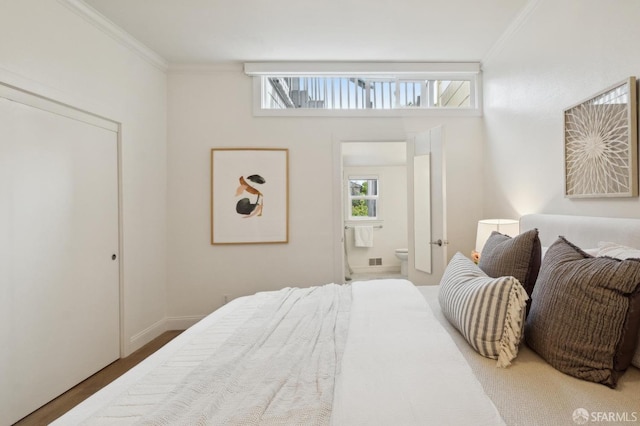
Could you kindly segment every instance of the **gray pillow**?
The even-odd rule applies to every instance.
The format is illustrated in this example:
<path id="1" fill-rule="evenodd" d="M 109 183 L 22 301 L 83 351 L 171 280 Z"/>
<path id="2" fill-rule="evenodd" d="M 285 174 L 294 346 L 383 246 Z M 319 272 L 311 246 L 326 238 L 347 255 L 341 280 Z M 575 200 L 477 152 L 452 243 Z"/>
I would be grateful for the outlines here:
<path id="1" fill-rule="evenodd" d="M 512 276 L 516 278 L 531 297 L 541 264 L 541 245 L 536 228 L 512 237 L 493 231 L 482 250 L 478 266 L 490 277 Z"/>
<path id="2" fill-rule="evenodd" d="M 612 242 L 598 242 L 598 256 L 608 256 L 623 260 L 626 259 L 640 259 L 640 250 Z M 633 365 L 640 368 L 640 334 L 638 340 L 631 363 Z M 640 308 L 637 309 L 637 314 L 640 315 Z"/>
<path id="3" fill-rule="evenodd" d="M 480 268 L 469 259 L 458 252 L 448 264 L 440 284 L 439 299 L 443 314 L 477 352 L 486 357 L 498 360 L 497 367 L 507 367 L 517 355 L 519 344 L 522 338 L 526 301 L 528 297 L 525 290 L 513 276 L 494 278 L 488 277 Z"/>
<path id="4" fill-rule="evenodd" d="M 620 260 L 607 257 L 593 257 L 569 242 L 561 236 L 547 251 L 535 286 L 531 308 L 525 325 L 525 336 L 527 344 L 558 370 L 578 378 L 615 387 L 619 377 L 630 364 L 637 341 L 640 322 L 640 260 Z"/>

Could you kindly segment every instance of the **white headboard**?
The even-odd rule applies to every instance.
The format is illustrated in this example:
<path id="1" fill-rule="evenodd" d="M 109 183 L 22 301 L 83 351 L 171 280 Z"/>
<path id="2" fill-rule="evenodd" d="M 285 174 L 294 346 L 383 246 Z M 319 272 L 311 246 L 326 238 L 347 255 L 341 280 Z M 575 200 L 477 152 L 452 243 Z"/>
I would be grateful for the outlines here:
<path id="1" fill-rule="evenodd" d="M 520 217 L 520 233 L 535 228 L 539 229 L 539 236 L 543 247 L 548 247 L 561 235 L 574 244 L 583 249 L 596 248 L 599 241 L 609 241 L 636 248 L 640 248 L 640 219 L 595 217 L 546 214 L 531 214 Z"/>

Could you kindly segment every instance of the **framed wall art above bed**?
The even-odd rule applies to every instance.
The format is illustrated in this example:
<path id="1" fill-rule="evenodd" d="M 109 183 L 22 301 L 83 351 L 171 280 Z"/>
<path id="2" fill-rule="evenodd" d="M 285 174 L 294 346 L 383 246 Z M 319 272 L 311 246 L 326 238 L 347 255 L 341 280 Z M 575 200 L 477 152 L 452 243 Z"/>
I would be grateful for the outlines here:
<path id="1" fill-rule="evenodd" d="M 211 152 L 211 244 L 288 243 L 288 149 L 266 148 L 213 148 Z"/>
<path id="2" fill-rule="evenodd" d="M 564 111 L 565 190 L 565 196 L 570 198 L 619 197 L 638 197 L 637 146 L 637 110 L 636 77 L 631 77 L 598 93 L 592 97 L 569 108 Z"/>

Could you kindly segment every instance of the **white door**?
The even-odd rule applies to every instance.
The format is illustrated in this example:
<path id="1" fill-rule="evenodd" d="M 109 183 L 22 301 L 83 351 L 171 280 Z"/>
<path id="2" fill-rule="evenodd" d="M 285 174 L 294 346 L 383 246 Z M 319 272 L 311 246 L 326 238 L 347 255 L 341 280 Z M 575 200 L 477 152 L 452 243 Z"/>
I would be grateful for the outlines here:
<path id="1" fill-rule="evenodd" d="M 413 263 L 416 270 L 429 274 L 432 274 L 432 255 L 431 232 L 431 155 L 427 153 L 425 154 L 416 154 L 413 158 L 413 231 L 414 235 L 413 254 Z"/>
<path id="2" fill-rule="evenodd" d="M 51 104 L 54 113 L 47 109 L 48 103 L 38 98 L 28 104 L 8 99 L 6 87 L 0 86 L 0 97 L 0 292 L 0 336 L 2 343 L 0 353 L 0 411 L 3 423 L 13 423 L 112 362 L 119 358 L 119 302 L 117 128 L 114 123 L 95 125 L 99 121 L 89 115 L 85 122 L 82 114 L 70 110 L 71 119 L 57 104 Z"/>
<path id="3" fill-rule="evenodd" d="M 446 185 L 444 161 L 444 147 L 443 128 L 439 126 L 416 135 L 409 139 L 412 149 L 408 150 L 408 156 L 413 158 L 409 162 L 412 166 L 412 170 L 409 174 L 411 179 L 410 190 L 414 198 L 408 202 L 414 206 L 409 211 L 411 216 L 409 222 L 415 224 L 409 238 L 410 244 L 409 267 L 409 278 L 415 285 L 438 285 L 443 274 L 447 259 L 446 206 L 445 200 L 446 192 Z"/>

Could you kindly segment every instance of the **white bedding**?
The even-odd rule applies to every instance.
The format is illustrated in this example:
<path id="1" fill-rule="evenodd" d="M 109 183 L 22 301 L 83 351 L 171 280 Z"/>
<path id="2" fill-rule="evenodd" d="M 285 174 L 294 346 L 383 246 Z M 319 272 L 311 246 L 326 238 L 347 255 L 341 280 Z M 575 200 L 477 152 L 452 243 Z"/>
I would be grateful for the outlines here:
<path id="1" fill-rule="evenodd" d="M 505 424 L 450 336 L 443 328 L 418 290 L 412 283 L 402 280 L 376 280 L 353 283 L 353 302 L 348 340 L 343 359 L 342 373 L 338 380 L 334 404 L 333 425 L 404 425 L 454 425 L 467 424 L 471 418 L 474 425 L 500 425 Z"/>
<path id="2" fill-rule="evenodd" d="M 498 412 L 452 340 L 435 317 L 419 291 L 406 280 L 380 280 L 353 283 L 351 312 L 341 371 L 336 377 L 331 420 L 332 425 L 392 425 L 459 424 L 461 419 L 472 419 L 477 425 L 497 425 L 504 424 Z M 165 398 L 175 389 L 182 386 L 182 380 L 231 340 L 247 319 L 253 316 L 269 296 L 269 292 L 235 300 L 204 319 L 126 374 L 53 423 L 58 426 L 83 424 L 96 425 L 135 424 L 148 415 L 158 413 L 158 407 L 166 407 Z"/>
<path id="3" fill-rule="evenodd" d="M 351 303 L 351 290 L 349 286 L 331 284 L 308 288 L 290 288 L 263 294 L 265 301 L 213 354 L 204 360 L 171 390 L 158 407 L 154 408 L 139 420 L 141 424 L 159 426 L 208 424 L 215 425 L 252 425 L 259 421 L 262 425 L 302 424 L 311 426 L 328 424 L 330 418 L 336 377 L 344 350 Z"/>

